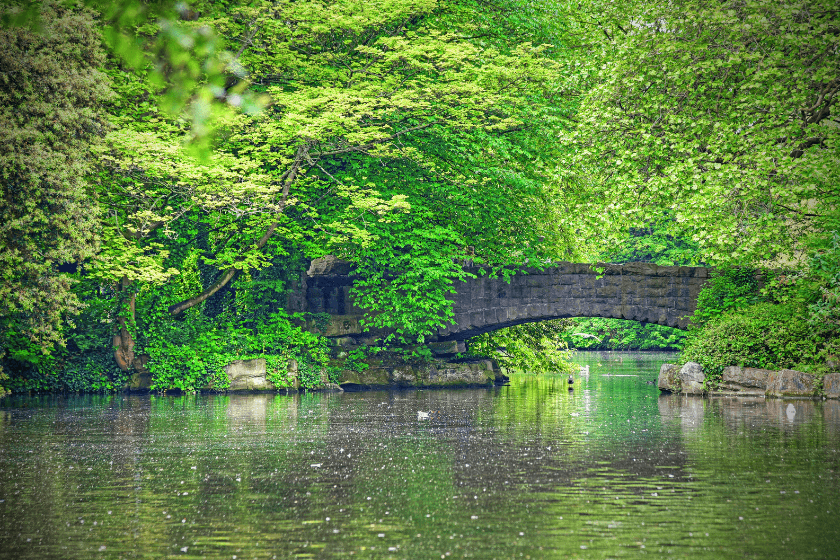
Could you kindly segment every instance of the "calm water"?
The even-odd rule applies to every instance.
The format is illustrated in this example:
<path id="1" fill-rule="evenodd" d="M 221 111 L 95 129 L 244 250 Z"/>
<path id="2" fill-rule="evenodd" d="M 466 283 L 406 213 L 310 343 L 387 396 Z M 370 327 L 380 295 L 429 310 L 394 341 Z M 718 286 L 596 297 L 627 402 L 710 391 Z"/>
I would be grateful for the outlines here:
<path id="1" fill-rule="evenodd" d="M 564 377 L 515 376 L 508 387 L 478 390 L 234 396 L 33 398 L 4 400 L 0 409 L 0 558 L 462 558 L 840 558 L 840 402 L 710 399 L 661 396 L 653 385 L 663 354 L 593 353 L 578 356 L 592 371 L 570 394 Z M 429 420 L 418 420 L 418 411 L 431 412 Z"/>

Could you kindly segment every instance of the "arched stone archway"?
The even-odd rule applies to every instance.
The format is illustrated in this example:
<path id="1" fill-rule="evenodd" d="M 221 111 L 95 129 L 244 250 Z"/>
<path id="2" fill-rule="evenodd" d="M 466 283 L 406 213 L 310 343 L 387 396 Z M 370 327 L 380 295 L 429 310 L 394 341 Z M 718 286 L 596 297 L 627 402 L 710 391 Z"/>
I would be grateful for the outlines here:
<path id="1" fill-rule="evenodd" d="M 601 317 L 627 319 L 685 329 L 697 304 L 697 296 L 709 277 L 709 269 L 703 267 L 661 266 L 648 263 L 600 264 L 601 273 L 594 271 L 590 264 L 561 262 L 545 269 L 527 268 L 512 276 L 509 283 L 500 278 L 481 277 L 479 268 L 467 268 L 478 277 L 455 284 L 456 293 L 450 296 L 454 303 L 454 321 L 438 332 L 438 339 L 461 341 L 483 333 L 518 324 L 570 317 Z M 326 336 L 343 336 L 363 334 L 358 322 L 364 312 L 353 304 L 348 293 L 352 283 L 349 263 L 327 259 L 314 261 L 307 274 L 302 277 L 301 290 L 290 301 L 291 309 L 315 313 L 326 312 L 333 316 Z"/>

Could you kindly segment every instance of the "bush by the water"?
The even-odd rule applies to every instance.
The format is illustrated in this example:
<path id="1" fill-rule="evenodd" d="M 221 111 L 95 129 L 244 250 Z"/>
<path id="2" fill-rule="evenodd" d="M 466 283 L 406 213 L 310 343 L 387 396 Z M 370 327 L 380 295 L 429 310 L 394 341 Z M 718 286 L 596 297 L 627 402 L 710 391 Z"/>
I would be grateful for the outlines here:
<path id="1" fill-rule="evenodd" d="M 827 328 L 818 326 L 809 320 L 808 308 L 800 303 L 774 303 L 762 302 L 743 308 L 726 312 L 708 321 L 702 329 L 695 329 L 689 335 L 681 355 L 681 362 L 693 361 L 701 363 L 708 378 L 713 381 L 720 378 L 723 368 L 730 365 L 771 369 L 787 368 L 818 372 L 825 361 L 827 350 L 835 334 Z"/>

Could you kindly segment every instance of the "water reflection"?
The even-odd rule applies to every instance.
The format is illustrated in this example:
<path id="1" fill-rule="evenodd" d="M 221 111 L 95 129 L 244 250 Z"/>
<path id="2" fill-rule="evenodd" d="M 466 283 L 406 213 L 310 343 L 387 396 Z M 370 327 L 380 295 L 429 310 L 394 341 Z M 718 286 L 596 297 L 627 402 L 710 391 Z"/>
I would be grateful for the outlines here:
<path id="1" fill-rule="evenodd" d="M 658 400 L 659 413 L 663 423 L 670 423 L 677 420 L 683 432 L 692 432 L 703 428 L 706 406 L 708 401 L 701 397 L 691 396 L 676 394 L 661 394 Z"/>
<path id="2" fill-rule="evenodd" d="M 653 556 L 700 557 L 830 557 L 840 537 L 836 516 L 840 502 L 840 411 L 837 403 L 746 398 L 708 399 L 660 394 L 648 381 L 670 357 L 647 354 L 592 353 L 579 356 L 591 368 L 589 377 L 576 377 L 576 391 L 569 393 L 565 377 L 519 375 L 506 388 L 333 394 L 47 398 L 7 400 L 0 412 L 0 554 L 15 558 L 55 558 L 197 556 L 251 558 L 294 557 L 340 558 L 523 557 L 541 558 Z"/>

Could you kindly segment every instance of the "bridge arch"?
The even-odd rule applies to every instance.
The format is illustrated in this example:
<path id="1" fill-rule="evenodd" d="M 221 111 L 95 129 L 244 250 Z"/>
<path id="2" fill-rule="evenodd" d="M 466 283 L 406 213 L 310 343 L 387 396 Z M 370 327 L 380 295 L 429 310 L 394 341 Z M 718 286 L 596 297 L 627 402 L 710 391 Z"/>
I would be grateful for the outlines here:
<path id="1" fill-rule="evenodd" d="M 648 263 L 598 264 L 602 272 L 596 272 L 590 264 L 559 262 L 545 269 L 526 268 L 512 276 L 509 283 L 500 278 L 490 278 L 477 267 L 466 268 L 477 277 L 454 285 L 456 292 L 448 297 L 453 301 L 454 321 L 438 331 L 438 341 L 462 341 L 477 335 L 511 326 L 570 317 L 607 317 L 651 323 L 684 329 L 688 327 L 689 317 L 697 307 L 697 296 L 709 277 L 709 269 L 701 267 L 677 266 L 660 266 Z M 352 264 L 330 257 L 313 261 L 307 273 L 301 275 L 301 285 L 290 293 L 288 308 L 293 311 L 330 314 L 332 319 L 324 334 L 333 337 L 365 335 L 359 323 L 365 311 L 354 305 L 349 293 L 352 282 Z"/>
<path id="2" fill-rule="evenodd" d="M 573 263 L 558 263 L 544 270 L 528 269 L 513 276 L 509 284 L 502 279 L 483 276 L 456 284 L 457 293 L 452 296 L 454 303 L 454 321 L 438 333 L 441 340 L 461 340 L 501 328 L 525 323 L 572 317 L 597 317 L 627 319 L 685 329 L 697 304 L 697 296 L 709 277 L 709 270 L 702 267 L 660 266 L 648 263 L 630 263 L 622 265 L 600 264 L 603 273 L 595 272 L 589 264 Z"/>
<path id="3" fill-rule="evenodd" d="M 438 331 L 438 341 L 460 341 L 508 326 L 568 317 L 598 317 L 626 319 L 686 329 L 691 315 L 696 309 L 698 294 L 709 277 L 709 269 L 703 267 L 661 266 L 648 263 L 598 264 L 602 272 L 596 272 L 590 264 L 559 262 L 544 269 L 526 268 L 512 276 L 509 283 L 500 278 L 490 278 L 477 267 L 465 268 L 477 277 L 454 283 L 455 293 L 448 297 L 453 301 L 454 321 Z M 331 314 L 332 320 L 325 334 L 329 336 L 357 336 L 363 334 L 359 321 L 364 311 L 354 305 L 348 293 L 352 285 L 351 264 L 329 258 L 314 260 L 308 272 L 301 279 L 301 290 L 295 292 L 289 302 L 290 310 Z"/>

